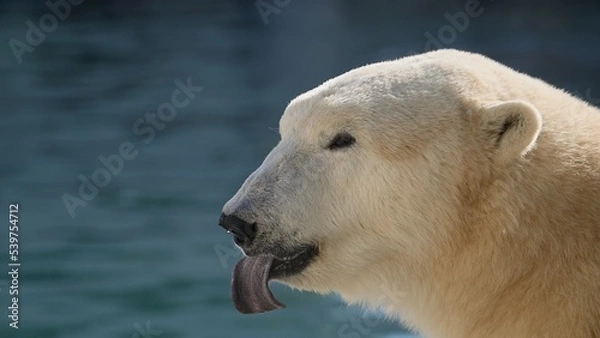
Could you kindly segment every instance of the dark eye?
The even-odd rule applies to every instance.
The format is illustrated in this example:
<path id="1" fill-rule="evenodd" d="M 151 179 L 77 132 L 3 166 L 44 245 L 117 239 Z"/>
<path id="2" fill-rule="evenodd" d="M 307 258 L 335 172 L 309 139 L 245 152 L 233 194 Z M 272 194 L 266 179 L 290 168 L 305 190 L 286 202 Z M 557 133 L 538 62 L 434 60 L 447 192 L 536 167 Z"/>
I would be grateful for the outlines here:
<path id="1" fill-rule="evenodd" d="M 355 143 L 357 141 L 356 140 L 353 136 L 346 132 L 341 132 L 336 135 L 331 141 L 327 147 L 330 150 L 334 150 L 343 148 L 348 147 Z"/>

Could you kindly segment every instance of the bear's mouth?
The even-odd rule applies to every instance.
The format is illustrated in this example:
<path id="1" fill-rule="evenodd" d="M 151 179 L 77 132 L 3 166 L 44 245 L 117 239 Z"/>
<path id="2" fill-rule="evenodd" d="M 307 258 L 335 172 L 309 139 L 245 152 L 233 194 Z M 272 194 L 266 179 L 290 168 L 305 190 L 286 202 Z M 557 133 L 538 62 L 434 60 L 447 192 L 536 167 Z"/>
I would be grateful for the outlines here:
<path id="1" fill-rule="evenodd" d="M 318 252 L 317 247 L 313 245 L 304 245 L 295 250 L 293 254 L 284 256 L 281 258 L 275 256 L 270 271 L 269 278 L 273 279 L 284 278 L 299 273 L 309 265 Z"/>
<path id="2" fill-rule="evenodd" d="M 286 307 L 274 297 L 269 288 L 268 284 L 271 279 L 280 279 L 300 273 L 311 263 L 318 253 L 317 247 L 313 245 L 302 245 L 288 254 L 275 256 L 270 254 L 264 254 L 253 256 L 248 256 L 241 259 L 234 268 L 231 285 L 232 298 L 235 308 L 240 312 L 246 314 L 267 312 L 276 309 Z"/>

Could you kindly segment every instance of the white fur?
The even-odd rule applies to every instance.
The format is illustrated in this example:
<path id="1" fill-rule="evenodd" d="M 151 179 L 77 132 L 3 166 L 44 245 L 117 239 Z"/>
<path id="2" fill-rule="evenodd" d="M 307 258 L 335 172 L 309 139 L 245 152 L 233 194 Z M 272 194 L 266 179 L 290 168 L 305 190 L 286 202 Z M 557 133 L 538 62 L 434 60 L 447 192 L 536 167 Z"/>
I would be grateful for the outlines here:
<path id="1" fill-rule="evenodd" d="M 280 121 L 281 141 L 223 210 L 258 222 L 257 252 L 271 245 L 290 247 L 303 243 L 318 244 L 320 252 L 314 263 L 301 273 L 281 281 L 291 286 L 323 293 L 338 292 L 347 301 L 381 309 L 428 337 L 600 337 L 600 113 L 597 109 L 549 85 L 476 54 L 445 50 L 360 67 L 331 80 L 291 101 Z M 326 146 L 340 130 L 352 134 L 357 140 L 353 146 L 335 151 Z"/>

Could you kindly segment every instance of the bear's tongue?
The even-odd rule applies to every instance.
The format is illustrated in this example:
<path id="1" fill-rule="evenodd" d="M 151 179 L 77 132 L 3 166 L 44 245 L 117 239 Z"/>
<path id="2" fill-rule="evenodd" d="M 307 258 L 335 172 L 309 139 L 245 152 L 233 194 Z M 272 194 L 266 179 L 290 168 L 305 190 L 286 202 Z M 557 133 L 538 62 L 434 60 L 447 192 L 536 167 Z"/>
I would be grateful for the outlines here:
<path id="1" fill-rule="evenodd" d="M 285 305 L 276 300 L 268 287 L 269 277 L 270 270 L 274 259 L 272 256 L 260 255 L 259 256 L 247 257 L 242 258 L 236 265 L 233 272 L 231 287 L 232 297 L 235 308 L 240 312 L 246 314 L 267 312 L 279 308 L 285 307 Z"/>

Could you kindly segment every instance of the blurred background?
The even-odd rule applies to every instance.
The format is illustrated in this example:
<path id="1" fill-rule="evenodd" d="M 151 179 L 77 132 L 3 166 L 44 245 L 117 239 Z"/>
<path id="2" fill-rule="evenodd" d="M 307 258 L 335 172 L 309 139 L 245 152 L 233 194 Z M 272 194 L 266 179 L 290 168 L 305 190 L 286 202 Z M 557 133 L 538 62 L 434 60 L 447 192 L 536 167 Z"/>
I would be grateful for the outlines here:
<path id="1" fill-rule="evenodd" d="M 289 308 L 261 315 L 245 316 L 234 311 L 229 294 L 230 273 L 239 256 L 229 236 L 217 225 L 220 209 L 279 139 L 275 129 L 286 104 L 296 95 L 354 67 L 440 48 L 456 48 L 482 53 L 530 75 L 539 77 L 592 103 L 600 105 L 600 3 L 596 1 L 400 1 L 282 0 L 174 1 L 24 0 L 0 2 L 0 198 L 2 211 L 0 292 L 1 310 L 0 337 L 71 338 L 286 337 L 405 337 L 408 333 L 376 313 L 346 307 L 335 295 L 324 297 L 276 286 L 274 292 Z M 8 327 L 8 203 L 19 202 L 20 317 L 18 331 Z"/>

